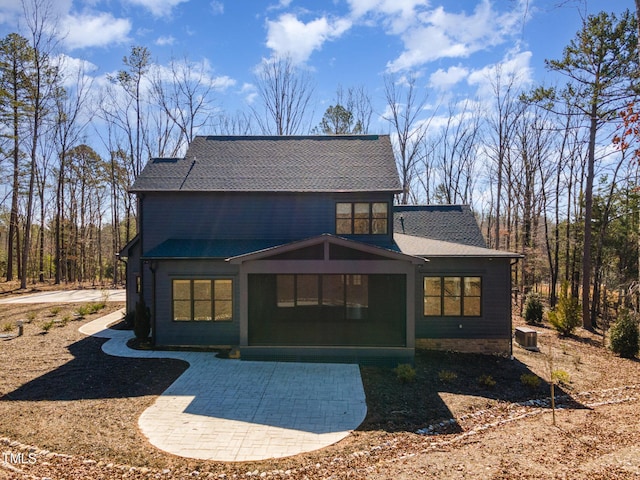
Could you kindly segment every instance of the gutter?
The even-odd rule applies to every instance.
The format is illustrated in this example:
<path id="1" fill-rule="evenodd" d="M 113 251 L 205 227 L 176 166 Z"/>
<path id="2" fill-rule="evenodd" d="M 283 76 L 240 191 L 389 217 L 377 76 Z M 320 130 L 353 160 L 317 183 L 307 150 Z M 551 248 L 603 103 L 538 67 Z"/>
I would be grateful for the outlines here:
<path id="1" fill-rule="evenodd" d="M 510 317 L 509 315 L 510 323 L 510 359 L 514 361 L 513 348 L 513 320 L 512 303 L 511 292 L 510 294 L 509 305 Z M 518 263 L 521 258 L 524 258 L 524 254 L 517 257 L 514 257 L 514 261 L 510 262 L 510 268 L 509 275 L 510 273 L 509 282 L 511 286 L 512 277 L 511 275 L 513 267 Z"/>
<path id="2" fill-rule="evenodd" d="M 152 345 L 155 346 L 156 344 L 156 307 L 156 263 L 152 261 L 149 265 L 152 276 L 152 299 L 151 322 L 151 333 Z"/>

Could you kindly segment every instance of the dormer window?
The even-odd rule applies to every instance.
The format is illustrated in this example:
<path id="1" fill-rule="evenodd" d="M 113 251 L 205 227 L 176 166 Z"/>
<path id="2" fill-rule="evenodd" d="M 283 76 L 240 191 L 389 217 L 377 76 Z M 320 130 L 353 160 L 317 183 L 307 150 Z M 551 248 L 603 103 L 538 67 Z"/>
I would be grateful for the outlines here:
<path id="1" fill-rule="evenodd" d="M 352 203 L 342 202 L 336 204 L 336 235 L 351 235 L 388 234 L 388 204 L 383 202 L 367 203 L 369 202 L 354 202 Z"/>

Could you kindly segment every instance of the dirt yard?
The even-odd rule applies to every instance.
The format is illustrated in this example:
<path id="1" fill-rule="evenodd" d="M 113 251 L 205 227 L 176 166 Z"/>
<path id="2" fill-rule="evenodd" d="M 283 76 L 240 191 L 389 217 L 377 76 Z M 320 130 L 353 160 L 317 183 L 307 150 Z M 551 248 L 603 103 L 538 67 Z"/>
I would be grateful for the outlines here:
<path id="1" fill-rule="evenodd" d="M 574 337 L 561 339 L 549 328 L 538 327 L 540 352 L 529 352 L 514 346 L 515 359 L 447 353 L 419 352 L 416 357 L 416 379 L 408 384 L 400 382 L 391 368 L 361 367 L 369 414 L 359 429 L 342 442 L 322 450 L 284 459 L 249 463 L 222 463 L 185 459 L 162 452 L 149 444 L 136 427 L 139 415 L 186 369 L 184 361 L 125 359 L 106 356 L 99 348 L 105 340 L 85 337 L 77 331 L 81 325 L 121 306 L 113 303 L 94 313 L 78 314 L 87 305 L 1 305 L 0 310 L 0 334 L 16 334 L 9 326 L 17 318 L 29 319 L 22 337 L 0 340 L 0 479 L 230 478 L 389 479 L 441 478 L 446 479 L 640 479 L 640 362 L 617 358 L 603 348 L 601 336 L 580 330 Z M 551 361 L 563 384 L 557 386 L 556 426 L 552 425 L 548 382 Z"/>

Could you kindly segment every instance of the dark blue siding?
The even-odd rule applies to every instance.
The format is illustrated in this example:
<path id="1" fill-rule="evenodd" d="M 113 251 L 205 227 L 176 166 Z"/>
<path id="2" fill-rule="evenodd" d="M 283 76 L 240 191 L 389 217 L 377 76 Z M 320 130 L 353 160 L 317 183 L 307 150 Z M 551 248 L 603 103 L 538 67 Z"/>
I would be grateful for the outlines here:
<path id="1" fill-rule="evenodd" d="M 445 338 L 468 339 L 478 338 L 489 339 L 502 339 L 511 337 L 511 304 L 510 259 L 498 258 L 491 259 L 479 258 L 431 258 L 427 264 L 421 268 L 416 278 L 416 338 Z M 482 317 L 424 317 L 423 312 L 423 278 L 430 275 L 440 275 L 465 276 L 470 275 L 482 277 Z"/>
<path id="2" fill-rule="evenodd" d="M 392 195 L 383 193 L 359 194 L 336 194 L 218 193 L 164 192 L 144 194 L 143 202 L 143 240 L 145 253 L 168 238 L 185 239 L 278 239 L 293 240 L 302 239 L 325 233 L 335 233 L 335 203 L 342 201 L 388 202 L 391 216 Z M 378 243 L 390 243 L 391 237 L 391 232 L 387 235 L 358 236 L 353 239 Z"/>

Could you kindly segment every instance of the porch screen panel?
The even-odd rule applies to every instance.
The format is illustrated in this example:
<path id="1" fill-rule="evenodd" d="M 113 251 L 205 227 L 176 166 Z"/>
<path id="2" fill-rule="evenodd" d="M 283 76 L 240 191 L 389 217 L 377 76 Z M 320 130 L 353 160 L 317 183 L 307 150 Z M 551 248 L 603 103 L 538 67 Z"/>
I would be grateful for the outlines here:
<path id="1" fill-rule="evenodd" d="M 277 307 L 295 307 L 295 275 L 276 275 Z"/>
<path id="2" fill-rule="evenodd" d="M 346 296 L 347 310 L 346 314 L 347 318 L 357 319 L 365 317 L 369 306 L 369 296 L 368 275 L 347 275 L 346 288 Z"/>
<path id="3" fill-rule="evenodd" d="M 344 282 L 344 275 L 334 275 L 328 274 L 322 276 L 322 305 L 330 307 L 339 307 L 344 306 L 345 299 Z"/>
<path id="4" fill-rule="evenodd" d="M 304 274 L 296 276 L 296 306 L 310 306 L 319 305 L 319 275 L 311 275 Z"/>
<path id="5" fill-rule="evenodd" d="M 406 342 L 406 276 L 399 274 L 296 274 L 248 274 L 248 345 L 347 346 L 404 346 Z"/>

